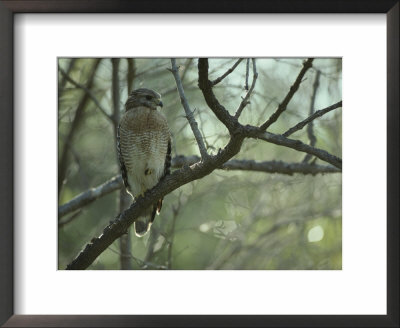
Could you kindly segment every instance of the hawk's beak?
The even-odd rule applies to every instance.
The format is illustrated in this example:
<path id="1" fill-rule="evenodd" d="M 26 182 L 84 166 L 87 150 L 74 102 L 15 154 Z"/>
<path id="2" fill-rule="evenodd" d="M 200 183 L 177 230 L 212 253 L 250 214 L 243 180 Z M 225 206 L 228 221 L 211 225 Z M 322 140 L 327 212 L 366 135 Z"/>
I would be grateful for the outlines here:
<path id="1" fill-rule="evenodd" d="M 163 105 L 162 101 L 159 101 L 158 104 L 158 106 L 163 107 Z"/>

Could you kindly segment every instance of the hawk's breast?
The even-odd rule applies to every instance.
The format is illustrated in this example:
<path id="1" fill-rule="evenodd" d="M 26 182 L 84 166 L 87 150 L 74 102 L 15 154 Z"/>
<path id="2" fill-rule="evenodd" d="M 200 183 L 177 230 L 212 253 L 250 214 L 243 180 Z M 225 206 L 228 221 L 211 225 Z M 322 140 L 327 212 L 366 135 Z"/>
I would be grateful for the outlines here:
<path id="1" fill-rule="evenodd" d="M 164 172 L 164 167 L 170 135 L 166 118 L 160 112 L 144 107 L 140 107 L 129 110 L 125 113 L 121 120 L 120 127 L 120 144 L 122 156 L 126 167 L 128 179 L 132 195 L 136 196 L 157 184 Z"/>

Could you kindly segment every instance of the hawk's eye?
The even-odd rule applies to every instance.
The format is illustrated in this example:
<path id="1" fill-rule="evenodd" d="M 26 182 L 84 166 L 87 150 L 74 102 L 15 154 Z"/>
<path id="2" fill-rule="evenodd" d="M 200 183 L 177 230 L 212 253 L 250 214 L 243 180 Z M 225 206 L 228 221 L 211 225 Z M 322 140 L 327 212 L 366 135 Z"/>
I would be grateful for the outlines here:
<path id="1" fill-rule="evenodd" d="M 151 100 L 153 98 L 149 95 L 147 95 L 146 98 L 147 100 Z"/>

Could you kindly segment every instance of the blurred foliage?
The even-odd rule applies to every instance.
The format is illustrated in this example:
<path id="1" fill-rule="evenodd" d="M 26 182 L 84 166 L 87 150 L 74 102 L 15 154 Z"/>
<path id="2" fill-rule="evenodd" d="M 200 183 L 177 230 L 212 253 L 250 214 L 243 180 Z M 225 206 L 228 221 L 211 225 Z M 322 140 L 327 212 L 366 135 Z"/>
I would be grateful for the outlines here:
<path id="1" fill-rule="evenodd" d="M 149 234 L 139 239 L 131 232 L 132 269 L 148 268 L 193 269 L 342 269 L 341 174 L 309 175 L 295 174 L 291 176 L 247 171 L 229 171 L 217 170 L 206 177 L 183 186 L 165 197 L 161 215 L 157 217 Z M 58 204 L 63 204 L 78 194 L 105 181 L 119 173 L 113 125 L 96 106 L 93 101 L 89 101 L 76 131 L 68 145 L 67 171 Z M 145 87 L 154 89 L 162 95 L 165 111 L 173 137 L 172 155 L 199 155 L 196 143 L 183 111 L 172 74 L 168 71 L 170 59 L 149 59 L 133 59 L 135 71 L 132 78 L 133 88 Z M 316 70 L 321 72 L 314 109 L 322 109 L 341 100 L 341 58 L 324 58 L 315 60 L 285 112 L 269 131 L 276 133 L 282 133 L 309 115 Z M 260 59 L 256 60 L 259 77 L 250 103 L 243 112 L 240 121 L 245 124 L 259 124 L 265 121 L 285 96 L 301 68 L 303 59 Z M 58 260 L 60 269 L 64 269 L 91 238 L 100 234 L 105 226 L 119 213 L 119 192 L 116 191 L 84 207 L 71 222 L 58 229 Z M 210 152 L 215 153 L 226 144 L 229 134 L 207 106 L 197 84 L 197 59 L 180 58 L 176 61 L 180 66 L 185 92 Z M 59 74 L 58 140 L 59 146 L 59 158 L 66 144 L 66 139 L 84 91 L 67 81 Z M 262 161 L 279 160 L 290 162 L 302 162 L 305 153 L 255 140 L 245 140 L 241 151 L 236 158 Z M 316 146 L 341 157 L 341 109 L 337 109 L 314 121 L 314 133 L 317 139 Z M 213 89 L 219 100 L 233 114 L 245 93 L 244 87 L 246 60 L 242 60 L 236 70 Z M 112 70 L 111 59 L 102 59 L 96 71 L 92 92 L 108 114 L 112 115 Z M 93 66 L 94 58 L 59 59 L 59 66 L 76 82 L 85 86 Z M 115 241 L 88 269 L 120 269 L 119 242 Z M 128 60 L 121 58 L 119 70 L 121 113 L 128 95 Z M 236 59 L 221 59 L 209 59 L 211 80 L 221 75 L 235 63 Z M 308 144 L 307 127 L 291 136 Z M 250 69 L 249 84 L 253 78 Z M 327 164 L 317 160 L 317 164 Z"/>

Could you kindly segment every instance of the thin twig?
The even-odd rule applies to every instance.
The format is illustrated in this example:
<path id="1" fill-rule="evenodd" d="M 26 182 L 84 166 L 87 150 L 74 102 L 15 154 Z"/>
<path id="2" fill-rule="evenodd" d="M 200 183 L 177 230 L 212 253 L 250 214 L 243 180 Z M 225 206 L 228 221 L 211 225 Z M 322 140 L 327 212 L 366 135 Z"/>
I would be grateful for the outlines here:
<path id="1" fill-rule="evenodd" d="M 312 66 L 313 58 L 309 58 L 303 63 L 303 67 L 299 73 L 294 83 L 291 87 L 289 91 L 283 101 L 279 105 L 275 112 L 273 113 L 267 121 L 260 126 L 260 129 L 264 131 L 274 123 L 276 122 L 279 117 L 286 109 L 288 104 L 294 95 L 297 91 L 302 81 L 305 74 Z"/>
<path id="2" fill-rule="evenodd" d="M 342 170 L 342 159 L 329 153 L 326 151 L 318 148 L 312 147 L 304 143 L 299 140 L 295 140 L 287 138 L 285 136 L 262 131 L 259 128 L 251 126 L 243 127 L 243 132 L 246 137 L 254 138 L 263 140 L 274 144 L 279 145 L 303 152 L 308 153 L 317 157 L 320 159 L 329 163 Z"/>
<path id="3" fill-rule="evenodd" d="M 188 58 L 185 63 L 184 66 L 184 67 L 181 78 L 181 79 L 182 84 L 185 79 L 186 75 L 188 72 L 191 64 L 193 60 L 193 58 Z"/>
<path id="4" fill-rule="evenodd" d="M 224 79 L 230 74 L 233 72 L 243 59 L 244 58 L 239 58 L 232 67 L 226 71 L 223 75 L 212 81 L 212 85 L 214 86 L 221 82 Z"/>
<path id="5" fill-rule="evenodd" d="M 112 118 L 107 112 L 101 105 L 91 90 L 85 86 L 79 83 L 74 80 L 60 67 L 59 66 L 59 70 L 62 75 L 63 75 L 65 79 L 76 87 L 84 91 L 90 98 L 95 104 L 104 116 L 108 119 L 112 121 Z"/>
<path id="6" fill-rule="evenodd" d="M 171 63 L 172 68 L 171 71 L 175 79 L 177 87 L 181 102 L 185 111 L 185 113 L 192 130 L 198 145 L 202 159 L 206 160 L 209 156 L 205 147 L 204 143 L 203 138 L 198 128 L 198 125 L 196 121 L 190 108 L 183 89 L 182 82 L 179 75 L 178 69 L 176 65 L 176 60 L 172 58 Z"/>
<path id="7" fill-rule="evenodd" d="M 163 244 L 165 243 L 167 239 L 164 232 L 160 232 L 165 230 L 164 229 L 164 228 L 167 222 L 167 220 L 159 220 L 161 221 L 159 230 L 154 224 L 150 230 L 150 236 L 147 243 L 147 249 L 146 254 L 143 260 L 147 262 L 151 261 L 155 253 L 155 248 L 157 241 L 158 241 L 160 236 L 164 238 Z M 157 251 L 159 251 L 163 248 L 161 248 Z"/>
<path id="8" fill-rule="evenodd" d="M 245 90 L 249 90 L 248 84 L 249 74 L 250 59 L 248 58 L 246 61 L 246 68 L 245 83 Z"/>
<path id="9" fill-rule="evenodd" d="M 67 163 L 70 146 L 74 137 L 76 131 L 83 117 L 83 113 L 87 103 L 90 97 L 89 97 L 88 93 L 85 93 L 82 98 L 75 112 L 75 115 L 69 131 L 67 136 L 65 140 L 58 169 L 58 197 L 60 195 L 65 178 L 67 169 Z M 96 59 L 93 64 L 92 71 L 90 72 L 86 89 L 90 90 L 94 82 L 95 75 L 98 67 L 100 63 L 101 59 Z"/>
<path id="10" fill-rule="evenodd" d="M 59 89 L 61 90 L 64 89 L 65 85 L 67 81 L 66 77 L 64 76 L 69 76 L 70 72 L 71 72 L 76 61 L 76 58 L 73 58 L 69 61 L 66 73 L 66 75 L 63 75 L 63 77 L 59 85 Z"/>
<path id="11" fill-rule="evenodd" d="M 305 119 L 286 131 L 283 135 L 284 137 L 288 137 L 289 136 L 295 132 L 302 129 L 305 126 L 311 122 L 315 119 L 322 116 L 331 111 L 335 109 L 343 107 L 342 106 L 342 101 L 339 101 L 339 102 L 325 108 L 317 111 L 312 115 Z"/>
<path id="12" fill-rule="evenodd" d="M 129 258 L 133 259 L 141 268 L 142 269 L 152 268 L 158 270 L 166 270 L 167 268 L 166 266 L 160 265 L 147 261 L 142 260 L 134 256 L 130 253 L 128 254 Z M 120 256 L 122 255 L 116 250 L 115 250 L 111 247 L 110 247 L 107 249 Z"/>
<path id="13" fill-rule="evenodd" d="M 313 87 L 313 92 L 310 105 L 309 116 L 313 115 L 314 114 L 315 102 L 317 91 L 319 87 L 319 83 L 320 79 L 321 71 L 317 70 L 317 71 Z M 307 129 L 307 131 L 311 146 L 315 146 L 316 142 L 316 137 L 313 130 L 313 123 L 312 121 L 308 124 Z"/>
<path id="14" fill-rule="evenodd" d="M 169 239 L 168 248 L 167 263 L 167 267 L 169 270 L 172 269 L 172 250 L 174 239 L 176 221 L 182 204 L 181 199 L 181 195 L 180 193 L 179 201 L 177 205 L 172 207 L 173 216 L 172 219 L 171 228 L 169 232 L 169 236 L 168 241 Z"/>
<path id="15" fill-rule="evenodd" d="M 250 97 L 253 91 L 254 90 L 258 75 L 256 67 L 256 62 L 254 58 L 252 59 L 253 65 L 253 79 L 252 84 L 246 95 L 241 102 L 234 116 L 237 120 L 239 118 L 244 108 L 250 103 L 249 100 Z"/>
<path id="16" fill-rule="evenodd" d="M 313 115 L 315 111 L 314 109 L 315 107 L 315 102 L 318 88 L 319 88 L 321 72 L 320 70 L 316 70 L 316 74 L 313 86 L 313 92 L 311 98 L 309 112 L 309 116 Z M 314 133 L 313 125 L 313 121 L 311 121 L 307 126 L 307 134 L 310 141 L 310 146 L 315 146 L 316 142 L 316 137 Z M 312 157 L 310 154 L 306 154 L 303 160 L 303 162 L 308 162 L 311 158 Z"/>

